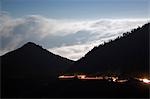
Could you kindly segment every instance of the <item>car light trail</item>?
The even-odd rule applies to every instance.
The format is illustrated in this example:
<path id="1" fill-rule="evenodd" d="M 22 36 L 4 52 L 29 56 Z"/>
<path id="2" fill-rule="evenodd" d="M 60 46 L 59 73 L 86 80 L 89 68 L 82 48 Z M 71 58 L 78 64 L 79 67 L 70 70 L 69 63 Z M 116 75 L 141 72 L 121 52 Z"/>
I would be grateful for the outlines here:
<path id="1" fill-rule="evenodd" d="M 122 83 L 129 81 L 127 80 L 117 80 L 117 82 Z"/>
<path id="2" fill-rule="evenodd" d="M 61 79 L 73 78 L 76 76 L 66 76 L 62 75 L 62 76 L 57 77 Z"/>
<path id="3" fill-rule="evenodd" d="M 150 80 L 145 78 L 143 80 L 144 83 L 150 84 Z"/>

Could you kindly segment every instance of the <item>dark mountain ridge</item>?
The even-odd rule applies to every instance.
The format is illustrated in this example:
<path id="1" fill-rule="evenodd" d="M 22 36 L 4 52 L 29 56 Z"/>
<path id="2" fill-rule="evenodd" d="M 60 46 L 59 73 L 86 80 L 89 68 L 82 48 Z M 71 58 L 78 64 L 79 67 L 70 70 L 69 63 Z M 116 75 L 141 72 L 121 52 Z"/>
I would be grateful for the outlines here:
<path id="1" fill-rule="evenodd" d="M 136 29 L 134 29 L 130 32 L 124 33 L 123 36 L 119 37 L 114 40 L 110 40 L 110 41 L 98 46 L 99 47 L 95 47 L 90 51 L 82 58 L 73 64 L 69 70 L 69 72 L 81 73 L 101 73 L 105 72 L 110 73 L 127 74 L 132 75 L 137 75 L 144 74 L 149 75 L 149 39 L 150 23 L 148 23 L 143 26 Z"/>
<path id="2" fill-rule="evenodd" d="M 74 62 L 72 61 L 67 59 L 60 56 L 54 54 L 50 52 L 45 49 L 42 48 L 42 47 L 31 42 L 28 42 L 28 43 L 24 45 L 20 48 L 17 48 L 19 49 L 13 51 L 6 54 L 1 57 L 2 65 L 2 72 L 5 73 L 11 73 L 12 76 L 13 74 L 13 73 L 21 75 L 21 74 L 25 76 L 24 73 L 29 74 L 30 72 L 33 76 L 34 75 L 44 76 L 44 77 L 49 75 L 50 76 L 58 75 L 61 71 L 65 71 L 68 67 L 70 65 Z"/>

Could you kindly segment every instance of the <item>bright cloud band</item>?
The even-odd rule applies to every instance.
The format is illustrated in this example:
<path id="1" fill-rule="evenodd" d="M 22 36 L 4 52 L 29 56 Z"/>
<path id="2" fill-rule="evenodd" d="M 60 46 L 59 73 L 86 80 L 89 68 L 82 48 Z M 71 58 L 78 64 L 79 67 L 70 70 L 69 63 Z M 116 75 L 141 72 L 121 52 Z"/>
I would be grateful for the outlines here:
<path id="1" fill-rule="evenodd" d="M 90 50 L 95 46 L 99 45 L 100 44 L 104 41 L 106 41 L 110 39 L 114 39 L 116 37 L 120 35 L 124 32 L 129 31 L 134 28 L 141 26 L 149 21 L 148 19 L 108 19 L 88 20 L 82 20 L 52 19 L 37 15 L 30 15 L 20 18 L 13 18 L 9 15 L 6 13 L 1 13 L 0 16 L 0 42 L 1 40 L 0 54 L 2 55 L 7 52 L 15 49 L 21 46 L 27 42 L 32 41 L 38 44 L 40 44 L 45 48 L 54 53 L 73 60 L 77 60 L 83 56 Z"/>

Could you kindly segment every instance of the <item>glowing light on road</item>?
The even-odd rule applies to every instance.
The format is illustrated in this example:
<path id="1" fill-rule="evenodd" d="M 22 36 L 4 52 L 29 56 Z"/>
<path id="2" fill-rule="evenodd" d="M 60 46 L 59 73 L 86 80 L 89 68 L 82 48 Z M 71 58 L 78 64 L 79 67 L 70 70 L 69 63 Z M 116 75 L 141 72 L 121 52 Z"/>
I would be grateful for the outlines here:
<path id="1" fill-rule="evenodd" d="M 119 77 L 112 77 L 113 82 L 116 82 L 118 78 Z"/>
<path id="2" fill-rule="evenodd" d="M 87 75 L 77 75 L 78 79 L 84 79 L 86 76 Z"/>
<path id="3" fill-rule="evenodd" d="M 83 78 L 83 80 L 101 80 L 101 78 L 91 77 L 87 77 Z"/>
<path id="4" fill-rule="evenodd" d="M 96 77 L 96 79 L 98 79 L 102 80 L 104 78 L 102 77 Z"/>
<path id="5" fill-rule="evenodd" d="M 117 82 L 121 83 L 129 81 L 127 80 L 117 80 Z"/>
<path id="6" fill-rule="evenodd" d="M 73 78 L 76 76 L 66 76 L 62 75 L 62 76 L 57 77 L 61 79 Z"/>
<path id="7" fill-rule="evenodd" d="M 117 79 L 114 78 L 113 81 L 115 82 Z"/>
<path id="8" fill-rule="evenodd" d="M 59 78 L 64 78 L 64 76 L 59 76 Z"/>
<path id="9" fill-rule="evenodd" d="M 64 80 L 67 79 L 65 80 L 69 79 L 73 79 L 76 78 L 82 80 L 107 80 L 111 82 L 111 81 L 120 83 L 124 83 L 128 81 L 127 79 L 119 79 L 119 78 L 115 76 L 116 77 L 110 76 L 106 76 L 104 77 L 100 76 L 96 77 L 98 76 L 94 77 L 89 77 L 86 75 L 62 75 L 57 78 Z M 150 84 L 150 79 L 144 78 L 134 78 L 146 84 Z"/>
<path id="10" fill-rule="evenodd" d="M 135 78 L 138 80 L 144 83 L 149 84 L 150 84 L 150 80 L 146 78 Z"/>
<path id="11" fill-rule="evenodd" d="M 145 78 L 143 80 L 144 83 L 150 83 L 150 80 Z"/>
<path id="12" fill-rule="evenodd" d="M 85 76 L 81 76 L 82 79 L 86 77 Z"/>

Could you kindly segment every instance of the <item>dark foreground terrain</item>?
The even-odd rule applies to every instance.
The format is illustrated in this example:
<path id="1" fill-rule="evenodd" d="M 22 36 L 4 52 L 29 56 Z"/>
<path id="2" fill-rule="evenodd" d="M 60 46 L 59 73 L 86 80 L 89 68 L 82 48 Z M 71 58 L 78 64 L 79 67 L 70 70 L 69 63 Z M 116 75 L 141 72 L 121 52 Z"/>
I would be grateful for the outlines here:
<path id="1" fill-rule="evenodd" d="M 79 97 L 83 98 L 94 97 L 100 97 L 111 98 L 109 97 L 118 98 L 149 98 L 149 88 L 150 86 L 142 83 L 143 82 L 129 81 L 125 83 L 120 83 L 110 82 L 103 80 L 94 80 L 96 81 L 90 80 L 86 81 L 82 80 L 58 80 L 53 82 L 48 83 L 42 82 L 27 82 L 19 81 L 13 85 L 13 83 L 10 84 L 11 88 L 4 88 L 6 89 L 2 92 L 5 92 L 2 97 L 23 97 L 27 98 L 28 97 L 33 98 L 31 97 L 37 98 L 35 97 L 40 98 L 42 97 L 47 98 L 51 97 L 60 98 L 71 98 L 75 97 L 75 98 Z M 20 83 L 22 84 L 19 84 Z M 18 85 L 15 85 L 16 84 Z M 8 89 L 10 90 L 7 90 Z"/>

